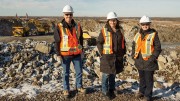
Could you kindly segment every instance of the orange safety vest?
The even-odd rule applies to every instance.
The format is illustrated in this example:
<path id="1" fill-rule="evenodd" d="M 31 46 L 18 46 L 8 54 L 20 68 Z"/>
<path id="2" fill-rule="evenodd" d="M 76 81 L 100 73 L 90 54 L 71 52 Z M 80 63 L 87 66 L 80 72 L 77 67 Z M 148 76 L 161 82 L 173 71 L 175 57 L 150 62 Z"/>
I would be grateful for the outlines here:
<path id="1" fill-rule="evenodd" d="M 134 37 L 134 41 L 136 45 L 135 46 L 135 54 L 134 58 L 136 59 L 138 56 L 139 52 L 141 52 L 143 59 L 147 61 L 150 57 L 152 54 L 154 50 L 154 44 L 153 46 L 154 38 L 156 33 L 155 32 L 151 32 L 153 33 L 148 34 L 143 38 L 145 39 L 140 38 L 142 37 L 140 33 L 137 33 Z"/>
<path id="2" fill-rule="evenodd" d="M 102 32 L 104 39 L 103 50 L 103 54 L 113 54 L 112 40 L 112 33 L 108 31 L 107 32 L 107 28 L 103 28 L 102 31 Z M 122 34 L 122 49 L 124 49 L 124 37 Z"/>
<path id="3" fill-rule="evenodd" d="M 59 32 L 61 40 L 60 43 L 60 54 L 64 56 L 72 55 L 76 55 L 81 54 L 82 50 L 82 46 L 79 44 L 80 28 L 80 24 L 77 25 L 76 23 L 76 25 L 73 29 L 72 34 L 71 31 L 68 29 L 63 27 L 62 23 L 59 23 L 58 25 L 60 33 Z"/>

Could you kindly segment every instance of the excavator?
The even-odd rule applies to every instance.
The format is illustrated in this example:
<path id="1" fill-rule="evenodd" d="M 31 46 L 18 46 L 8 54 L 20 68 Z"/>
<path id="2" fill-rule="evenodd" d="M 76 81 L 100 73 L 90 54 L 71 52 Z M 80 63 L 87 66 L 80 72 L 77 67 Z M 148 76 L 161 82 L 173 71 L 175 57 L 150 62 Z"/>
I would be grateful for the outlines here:
<path id="1" fill-rule="evenodd" d="M 83 47 L 86 48 L 88 47 L 88 41 L 91 40 L 92 37 L 89 35 L 88 30 L 83 30 L 83 40 L 84 38 L 83 43 Z"/>
<path id="2" fill-rule="evenodd" d="M 13 36 L 19 36 L 24 37 L 29 35 L 29 27 L 25 27 L 21 26 L 19 27 L 12 27 L 12 32 Z"/>
<path id="3" fill-rule="evenodd" d="M 49 33 L 50 26 L 48 24 L 46 20 L 36 19 L 31 19 L 27 20 L 21 20 L 19 23 L 21 24 L 15 24 L 12 28 L 12 32 L 13 36 L 19 36 L 23 37 L 31 35 L 46 35 L 44 34 Z"/>
<path id="4" fill-rule="evenodd" d="M 23 21 L 19 19 L 15 19 L 13 20 L 14 26 L 12 26 L 12 35 L 15 36 L 19 36 L 24 37 L 29 35 L 29 32 L 30 28 L 25 24 L 28 22 L 24 21 Z"/>
<path id="5" fill-rule="evenodd" d="M 31 35 L 46 35 L 44 34 L 49 33 L 50 28 L 50 24 L 49 26 L 46 19 L 41 19 L 37 18 L 33 19 L 29 19 L 28 15 L 26 12 L 26 16 L 27 17 L 23 18 L 18 17 L 17 13 L 16 12 L 16 17 L 13 21 L 12 34 L 14 36 L 22 36 L 20 37 Z"/>
<path id="6" fill-rule="evenodd" d="M 47 22 L 46 20 L 38 19 L 31 19 L 30 18 L 29 23 L 33 23 L 36 28 L 34 30 L 36 31 L 34 33 L 37 35 L 44 35 L 49 32 L 50 27 Z"/>

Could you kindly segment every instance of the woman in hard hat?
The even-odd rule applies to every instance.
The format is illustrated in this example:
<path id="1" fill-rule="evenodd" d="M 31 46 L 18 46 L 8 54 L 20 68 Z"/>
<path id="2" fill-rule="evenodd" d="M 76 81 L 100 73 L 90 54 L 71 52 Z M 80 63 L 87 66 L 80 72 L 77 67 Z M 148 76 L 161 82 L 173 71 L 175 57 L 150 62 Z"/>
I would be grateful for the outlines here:
<path id="1" fill-rule="evenodd" d="M 153 79 L 153 75 L 155 70 L 158 70 L 158 66 L 157 59 L 161 51 L 161 44 L 159 40 L 158 33 L 156 30 L 150 27 L 151 25 L 151 21 L 149 17 L 147 16 L 142 16 L 139 22 L 141 27 L 139 31 L 134 37 L 132 48 L 132 56 L 134 60 L 135 58 L 135 66 L 137 67 L 139 74 L 140 82 L 139 87 L 139 91 L 136 96 L 136 97 L 141 98 L 143 97 L 146 101 L 151 101 L 152 99 L 152 95 L 153 83 L 154 83 Z"/>
<path id="2" fill-rule="evenodd" d="M 123 71 L 123 57 L 126 52 L 125 42 L 123 34 L 124 34 L 122 28 L 119 24 L 119 21 L 115 12 L 109 12 L 107 15 L 107 21 L 106 25 L 102 28 L 98 37 L 97 44 L 98 49 L 102 57 L 100 59 L 100 70 L 102 73 L 102 94 L 110 99 L 115 97 L 114 91 L 115 89 L 115 80 L 116 74 L 117 74 Z"/>
<path id="3" fill-rule="evenodd" d="M 64 89 L 63 93 L 65 97 L 69 97 L 70 93 L 69 80 L 70 66 L 71 60 L 74 65 L 75 70 L 76 74 L 76 82 L 75 84 L 78 92 L 82 93 L 86 93 L 86 89 L 83 88 L 82 83 L 82 63 L 81 56 L 83 43 L 82 30 L 80 24 L 76 23 L 73 19 L 73 9 L 70 5 L 66 5 L 63 9 L 64 17 L 60 24 L 59 22 L 55 28 L 54 32 L 54 36 L 58 58 L 60 60 L 62 60 L 63 74 L 63 89 Z"/>

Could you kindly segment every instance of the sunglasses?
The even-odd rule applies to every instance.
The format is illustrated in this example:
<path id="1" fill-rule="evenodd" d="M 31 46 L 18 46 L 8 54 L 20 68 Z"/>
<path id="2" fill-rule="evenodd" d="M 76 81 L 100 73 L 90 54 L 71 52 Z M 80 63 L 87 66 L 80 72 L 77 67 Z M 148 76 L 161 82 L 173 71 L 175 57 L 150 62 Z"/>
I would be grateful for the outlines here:
<path id="1" fill-rule="evenodd" d="M 72 16 L 74 14 L 64 14 L 67 16 Z"/>
<path id="2" fill-rule="evenodd" d="M 141 26 L 146 26 L 144 25 L 148 26 L 151 24 L 149 23 L 141 23 Z"/>

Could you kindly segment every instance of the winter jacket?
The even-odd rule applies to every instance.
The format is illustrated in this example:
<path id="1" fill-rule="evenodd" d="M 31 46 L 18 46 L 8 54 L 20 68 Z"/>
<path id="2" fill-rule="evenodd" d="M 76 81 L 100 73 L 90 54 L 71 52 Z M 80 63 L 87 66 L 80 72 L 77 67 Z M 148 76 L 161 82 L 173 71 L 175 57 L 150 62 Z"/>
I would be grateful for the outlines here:
<path id="1" fill-rule="evenodd" d="M 136 59 L 134 59 L 135 53 L 135 48 L 136 44 L 133 40 L 132 47 L 132 57 L 135 61 L 135 65 L 138 70 L 140 70 L 153 71 L 158 70 L 158 66 L 157 59 L 159 55 L 161 52 L 161 44 L 158 36 L 158 32 L 154 29 L 150 29 L 146 31 L 143 31 L 141 28 L 139 32 L 141 35 L 141 37 L 143 40 L 146 35 L 151 33 L 154 32 L 156 33 L 154 39 L 153 46 L 154 44 L 154 50 L 152 54 L 148 60 L 147 61 L 142 58 L 142 56 L 141 52 L 139 53 Z"/>
<path id="2" fill-rule="evenodd" d="M 103 50 L 104 38 L 102 33 L 101 31 L 98 37 L 97 43 L 97 47 L 102 57 L 100 59 L 100 71 L 104 73 L 111 74 L 117 74 L 121 72 L 122 72 L 123 68 L 124 68 L 123 61 L 123 57 L 126 51 L 125 42 L 124 40 L 124 49 L 122 49 L 122 42 L 123 34 L 120 29 L 121 29 L 120 27 L 116 29 L 118 31 L 114 32 L 112 31 L 111 27 L 107 24 L 106 23 L 105 28 L 107 28 L 107 32 L 108 31 L 112 33 L 112 40 L 113 54 L 103 54 Z"/>

